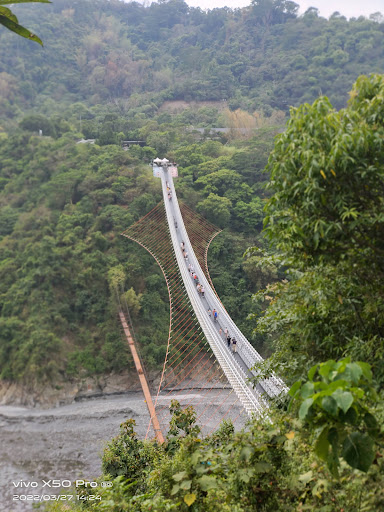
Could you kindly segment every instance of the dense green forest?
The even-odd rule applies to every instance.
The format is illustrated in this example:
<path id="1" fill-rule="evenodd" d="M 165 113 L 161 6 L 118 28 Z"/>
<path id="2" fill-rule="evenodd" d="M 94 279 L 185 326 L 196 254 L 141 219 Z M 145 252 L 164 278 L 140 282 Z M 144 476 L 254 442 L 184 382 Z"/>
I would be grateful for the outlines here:
<path id="1" fill-rule="evenodd" d="M 120 236 L 121 232 L 155 206 L 162 198 L 159 181 L 152 177 L 152 170 L 146 161 L 155 154 L 154 148 L 134 146 L 128 152 L 116 145 L 101 146 L 75 143 L 76 135 L 68 131 L 56 139 L 50 136 L 38 136 L 19 130 L 3 140 L 0 148 L 1 190 L 0 236 L 1 270 L 1 375 L 5 380 L 32 377 L 57 379 L 59 375 L 74 376 L 82 367 L 86 374 L 98 374 L 112 370 L 119 371 L 127 366 L 124 347 L 119 334 L 115 305 L 108 286 L 108 271 L 118 265 L 122 265 L 126 276 L 125 288 L 140 296 L 140 307 L 135 309 L 139 337 L 143 348 L 143 355 L 149 368 L 160 367 L 164 358 L 169 318 L 168 300 L 165 282 L 152 257 L 139 247 Z M 237 145 L 225 146 L 218 141 L 188 144 L 184 139 L 174 143 L 174 156 L 188 155 L 198 163 L 195 173 L 196 179 L 193 185 L 189 166 L 179 168 L 182 175 L 177 184 L 181 198 L 222 227 L 231 226 L 240 232 L 233 235 L 229 229 L 214 246 L 212 272 L 213 277 L 219 264 L 222 270 L 216 281 L 218 289 L 227 299 L 227 305 L 249 334 L 252 326 L 244 324 L 251 307 L 251 294 L 256 288 L 245 280 L 247 268 L 242 269 L 241 259 L 246 246 L 256 240 L 262 221 L 262 201 L 257 195 L 263 177 L 261 173 L 271 141 L 271 133 L 267 130 L 245 143 L 240 141 Z M 259 163 L 252 160 L 253 149 L 260 152 Z M 237 172 L 239 159 L 242 163 L 241 171 Z M 130 301 L 137 299 L 131 292 Z"/>
<path id="2" fill-rule="evenodd" d="M 123 368 L 128 360 L 115 355 L 123 351 L 108 286 L 108 270 L 123 264 L 131 300 L 141 297 L 135 320 L 149 368 L 157 368 L 163 358 L 167 327 L 167 301 L 164 283 L 149 257 L 120 237 L 118 233 L 149 211 L 161 198 L 159 186 L 150 174 L 149 162 L 157 153 L 177 160 L 180 170 L 179 193 L 187 203 L 226 231 L 214 242 L 210 254 L 211 271 L 216 286 L 228 309 L 249 338 L 254 325 L 245 318 L 252 312 L 256 319 L 266 304 L 250 300 L 253 293 L 284 275 L 284 266 L 260 262 L 260 254 L 251 253 L 241 258 L 248 246 L 268 249 L 260 234 L 263 202 L 270 193 L 262 187 L 268 176 L 262 174 L 275 134 L 283 128 L 288 105 L 315 99 L 320 92 L 328 95 L 336 107 L 344 106 L 352 83 L 360 73 L 382 70 L 383 28 L 378 16 L 348 20 L 336 14 L 327 21 L 311 8 L 300 18 L 293 2 L 253 2 L 247 9 L 214 9 L 206 12 L 177 0 L 144 5 L 117 1 L 57 0 L 52 4 L 14 5 L 20 20 L 42 37 L 44 49 L 4 29 L 0 33 L 0 142 L 1 331 L 0 364 L 2 378 L 14 380 L 29 378 L 49 379 L 68 378 L 80 369 L 86 376 Z M 270 355 L 274 341 L 261 326 L 252 336 L 262 354 Z M 126 139 L 145 141 L 146 147 L 133 146 L 125 153 L 119 144 Z M 96 146 L 75 144 L 80 137 L 96 138 Z M 212 138 L 211 127 L 227 128 Z"/>
<path id="3" fill-rule="evenodd" d="M 44 41 L 44 49 L 4 29 L 0 31 L 0 123 L 17 122 L 22 114 L 32 109 L 47 116 L 70 111 L 79 121 L 80 117 L 92 122 L 82 125 L 88 138 L 106 130 L 102 123 L 107 110 L 98 108 L 83 113 L 78 101 L 89 107 L 108 104 L 127 119 L 123 133 L 135 129 L 137 121 L 153 117 L 165 100 L 226 101 L 231 111 L 240 108 L 250 111 L 261 110 L 268 116 L 275 109 L 287 111 L 289 106 L 313 100 L 320 94 L 328 96 L 336 109 L 345 106 L 348 92 L 358 75 L 383 71 L 384 27 L 378 16 L 348 20 L 336 13 L 328 19 L 320 17 L 313 7 L 302 16 L 297 16 L 297 4 L 290 1 L 253 1 L 247 9 L 216 8 L 206 12 L 189 6 L 181 0 L 162 1 L 146 7 L 136 2 L 123 2 L 119 0 L 56 0 L 51 4 L 15 5 L 13 11 Z"/>

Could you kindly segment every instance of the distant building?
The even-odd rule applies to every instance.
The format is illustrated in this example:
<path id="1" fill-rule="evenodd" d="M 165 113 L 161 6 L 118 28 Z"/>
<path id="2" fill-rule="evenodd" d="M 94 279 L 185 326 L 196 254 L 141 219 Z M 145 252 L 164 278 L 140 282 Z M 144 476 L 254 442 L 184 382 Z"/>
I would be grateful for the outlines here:
<path id="1" fill-rule="evenodd" d="M 95 140 L 97 139 L 82 139 L 78 141 L 77 144 L 95 144 Z"/>
<path id="2" fill-rule="evenodd" d="M 128 140 L 126 141 L 122 141 L 121 144 L 123 149 L 127 149 L 131 146 L 134 145 L 138 145 L 141 147 L 147 146 L 146 145 L 146 141 L 140 140 Z"/>

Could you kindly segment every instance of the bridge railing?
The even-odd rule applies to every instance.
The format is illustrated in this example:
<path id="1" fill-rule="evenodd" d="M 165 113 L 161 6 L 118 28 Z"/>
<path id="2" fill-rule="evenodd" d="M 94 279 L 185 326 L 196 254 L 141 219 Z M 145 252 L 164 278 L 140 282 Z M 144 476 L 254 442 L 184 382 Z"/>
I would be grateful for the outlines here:
<path id="1" fill-rule="evenodd" d="M 282 380 L 273 374 L 269 379 L 258 379 L 258 374 L 257 370 L 251 370 L 255 365 L 264 360 L 261 356 L 249 342 L 234 322 L 216 295 L 199 264 L 195 255 L 186 230 L 184 224 L 179 205 L 177 200 L 177 196 L 172 177 L 165 169 L 162 175 L 164 200 L 166 204 L 166 209 L 172 210 L 174 219 L 177 220 L 179 228 L 178 231 L 185 243 L 189 256 L 189 260 L 192 262 L 196 272 L 205 289 L 205 295 L 209 304 L 212 304 L 214 308 L 218 311 L 219 321 L 223 328 L 227 327 L 232 337 L 236 337 L 237 343 L 238 353 L 255 379 L 258 383 L 270 397 L 274 397 L 282 393 L 286 393 L 288 389 Z M 171 191 L 172 196 L 172 200 L 168 200 L 167 183 Z M 177 242 L 175 248 L 176 253 L 180 255 L 180 251 Z M 180 265 L 185 268 L 185 262 Z M 195 291 L 196 296 L 198 296 L 196 289 Z M 174 228 L 174 222 L 171 223 Z"/>
<path id="2" fill-rule="evenodd" d="M 188 259 L 193 265 L 205 290 L 205 294 L 208 302 L 218 309 L 219 314 L 224 313 L 203 272 L 193 251 L 181 214 L 177 199 L 177 195 L 170 174 L 165 170 L 161 175 L 164 200 L 169 230 L 177 261 L 184 284 L 193 308 L 209 344 L 230 383 L 249 414 L 255 413 L 260 416 L 265 416 L 269 406 L 260 393 L 252 388 L 247 381 L 247 377 L 245 373 L 224 345 L 222 339 L 203 305 L 195 286 L 192 282 L 183 256 L 180 249 L 180 241 L 183 240 L 189 255 Z M 167 186 L 171 191 L 173 199 L 169 200 Z M 179 228 L 176 231 L 175 220 Z"/>

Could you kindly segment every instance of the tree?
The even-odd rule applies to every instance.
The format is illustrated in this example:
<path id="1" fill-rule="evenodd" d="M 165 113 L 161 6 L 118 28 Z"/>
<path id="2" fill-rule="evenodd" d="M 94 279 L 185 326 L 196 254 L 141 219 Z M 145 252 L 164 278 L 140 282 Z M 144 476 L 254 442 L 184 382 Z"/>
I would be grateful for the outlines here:
<path id="1" fill-rule="evenodd" d="M 16 16 L 12 12 L 9 8 L 5 7 L 5 5 L 21 3 L 31 3 L 35 2 L 44 3 L 51 3 L 50 0 L 0 0 L 0 24 L 1 24 L 10 30 L 27 39 L 37 42 L 42 45 L 43 44 L 40 38 L 24 27 L 20 25 Z"/>
<path id="2" fill-rule="evenodd" d="M 276 363 L 288 364 L 292 375 L 296 370 L 300 375 L 307 365 L 315 362 L 347 355 L 371 364 L 377 381 L 384 386 L 384 372 L 380 362 L 384 348 L 384 297 L 382 283 L 384 276 L 384 218 L 382 214 L 384 202 L 384 76 L 359 77 L 353 88 L 348 108 L 335 112 L 327 98 L 320 98 L 311 105 L 307 104 L 292 110 L 287 129 L 277 140 L 267 166 L 271 174 L 270 188 L 275 192 L 266 206 L 265 232 L 280 255 L 280 269 L 289 266 L 289 281 L 276 283 L 258 297 L 271 303 L 262 318 L 258 318 L 257 332 L 272 335 Z"/>
<path id="3" fill-rule="evenodd" d="M 221 197 L 211 192 L 208 197 L 197 205 L 197 210 L 201 213 L 206 216 L 206 218 L 220 227 L 225 227 L 229 224 L 230 216 L 231 201 L 225 197 Z"/>
<path id="4" fill-rule="evenodd" d="M 266 233 L 280 251 L 299 260 L 304 267 L 316 263 L 327 262 L 336 263 L 347 258 L 361 264 L 366 263 L 377 272 L 383 275 L 384 237 L 383 199 L 384 176 L 384 106 L 384 76 L 374 75 L 369 78 L 360 77 L 353 88 L 348 108 L 336 112 L 326 97 L 319 98 L 312 106 L 307 104 L 291 110 L 291 119 L 284 134 L 280 135 L 266 167 L 272 173 L 269 188 L 275 192 L 266 207 L 267 216 L 265 220 Z"/>

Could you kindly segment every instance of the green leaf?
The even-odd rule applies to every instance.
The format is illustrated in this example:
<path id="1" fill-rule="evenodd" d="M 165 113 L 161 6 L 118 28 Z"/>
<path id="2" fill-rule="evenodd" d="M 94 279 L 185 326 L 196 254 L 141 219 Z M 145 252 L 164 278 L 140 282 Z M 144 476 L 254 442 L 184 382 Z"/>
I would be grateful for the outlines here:
<path id="1" fill-rule="evenodd" d="M 312 479 L 313 481 L 313 473 L 311 470 L 299 476 L 299 481 L 305 484 L 309 483 Z"/>
<path id="2" fill-rule="evenodd" d="M 189 490 L 191 486 L 192 482 L 192 480 L 183 480 L 179 485 L 181 490 Z"/>
<path id="3" fill-rule="evenodd" d="M 266 473 L 272 470 L 272 465 L 268 463 L 264 462 L 258 462 L 254 464 L 253 467 L 254 472 L 259 473 Z"/>
<path id="4" fill-rule="evenodd" d="M 16 15 L 13 14 L 11 10 L 5 7 L 1 7 L 0 5 L 0 15 L 6 16 L 7 18 L 16 23 L 18 23 L 18 19 L 17 19 Z"/>
<path id="5" fill-rule="evenodd" d="M 300 388 L 302 383 L 300 382 L 302 381 L 296 381 L 291 387 L 288 394 L 293 397 L 295 396 L 297 392 Z"/>
<path id="6" fill-rule="evenodd" d="M 178 494 L 176 493 L 180 490 L 180 486 L 179 484 L 175 484 L 172 488 L 171 492 L 171 496 L 172 495 Z"/>
<path id="7" fill-rule="evenodd" d="M 319 366 L 319 364 L 315 364 L 317 365 L 312 366 L 308 372 L 308 378 L 311 382 L 312 381 L 314 377 Z"/>
<path id="8" fill-rule="evenodd" d="M 299 417 L 301 420 L 305 419 L 309 410 L 313 403 L 313 399 L 311 398 L 307 398 L 301 405 L 299 411 Z"/>
<path id="9" fill-rule="evenodd" d="M 254 448 L 250 446 L 245 446 L 241 449 L 240 454 L 240 460 L 244 460 L 248 461 L 254 453 Z"/>
<path id="10" fill-rule="evenodd" d="M 205 475 L 198 479 L 197 480 L 197 481 L 203 491 L 207 491 L 211 489 L 215 489 L 218 488 L 217 479 L 211 476 Z"/>
<path id="11" fill-rule="evenodd" d="M 27 29 L 16 23 L 7 17 L 3 15 L 0 14 L 0 24 L 4 25 L 5 27 L 23 37 L 36 42 L 43 46 L 43 44 L 40 38 Z"/>
<path id="12" fill-rule="evenodd" d="M 339 465 L 338 445 L 339 441 L 339 437 L 338 432 L 333 426 L 329 431 L 328 436 L 327 436 L 330 443 L 332 449 L 327 462 L 328 467 L 333 476 L 337 478 L 339 477 L 338 469 Z"/>
<path id="13" fill-rule="evenodd" d="M 341 391 L 343 390 L 339 389 L 332 394 L 332 398 L 334 398 L 338 406 L 345 414 L 351 406 L 354 400 L 353 396 L 350 392 L 346 391 Z"/>
<path id="14" fill-rule="evenodd" d="M 321 459 L 325 461 L 327 461 L 329 452 L 329 448 L 330 444 L 328 439 L 329 427 L 325 426 L 318 437 L 315 444 L 315 452 L 317 456 Z"/>
<path id="15" fill-rule="evenodd" d="M 373 440 L 366 434 L 362 434 L 359 432 L 354 432 L 345 439 L 343 444 L 342 455 L 346 462 L 352 467 L 360 470 L 366 473 L 373 462 L 375 454 L 373 448 Z"/>
<path id="16" fill-rule="evenodd" d="M 305 399 L 313 395 L 314 391 L 314 384 L 311 382 L 307 382 L 302 386 L 301 391 L 301 397 Z"/>
<path id="17" fill-rule="evenodd" d="M 357 423 L 358 415 L 354 407 L 350 407 L 347 412 L 344 419 L 347 423 L 354 425 Z"/>
<path id="18" fill-rule="evenodd" d="M 172 476 L 172 479 L 178 482 L 188 477 L 188 473 L 186 471 L 182 471 Z"/>
<path id="19" fill-rule="evenodd" d="M 372 382 L 372 372 L 370 364 L 364 362 L 360 362 L 360 361 L 355 364 L 358 364 L 362 370 L 364 376 L 367 380 L 368 382 Z"/>
<path id="20" fill-rule="evenodd" d="M 336 400 L 330 396 L 327 396 L 322 399 L 321 406 L 324 410 L 333 416 L 336 416 L 338 411 Z"/>
<path id="21" fill-rule="evenodd" d="M 320 364 L 319 373 L 323 378 L 327 379 L 329 375 L 330 372 L 335 368 L 335 364 L 336 364 L 334 360 L 329 360 L 324 363 Z"/>
<path id="22" fill-rule="evenodd" d="M 253 471 L 251 468 L 247 468 L 245 469 L 241 469 L 238 471 L 238 475 L 240 480 L 248 484 L 253 475 Z"/>
<path id="23" fill-rule="evenodd" d="M 346 367 L 345 373 L 349 373 L 352 382 L 357 385 L 363 373 L 363 371 L 359 364 L 355 363 L 348 363 Z"/>
<path id="24" fill-rule="evenodd" d="M 201 451 L 197 450 L 192 454 L 191 459 L 191 463 L 194 465 L 198 463 L 202 457 Z"/>
<path id="25" fill-rule="evenodd" d="M 49 0 L 0 0 L 0 5 L 16 4 L 21 3 L 53 3 Z"/>
<path id="26" fill-rule="evenodd" d="M 380 430 L 379 425 L 375 417 L 371 413 L 367 412 L 364 417 L 364 421 L 369 431 L 369 433 L 372 438 L 372 434 L 375 437 L 379 434 Z"/>

